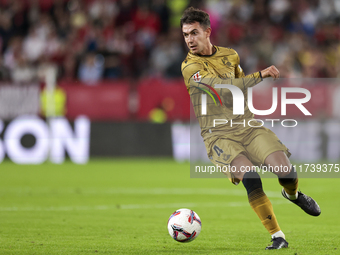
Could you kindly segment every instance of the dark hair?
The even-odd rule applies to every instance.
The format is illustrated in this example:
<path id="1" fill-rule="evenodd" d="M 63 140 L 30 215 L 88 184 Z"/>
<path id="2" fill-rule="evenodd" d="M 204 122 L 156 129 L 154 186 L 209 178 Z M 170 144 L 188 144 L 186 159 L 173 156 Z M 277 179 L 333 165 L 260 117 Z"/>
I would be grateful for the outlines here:
<path id="1" fill-rule="evenodd" d="M 206 28 L 210 27 L 210 19 L 209 14 L 201 10 L 197 9 L 193 7 L 188 7 L 184 12 L 180 20 L 181 28 L 183 27 L 183 24 L 192 24 L 196 22 L 199 22 L 200 25 L 206 29 Z"/>

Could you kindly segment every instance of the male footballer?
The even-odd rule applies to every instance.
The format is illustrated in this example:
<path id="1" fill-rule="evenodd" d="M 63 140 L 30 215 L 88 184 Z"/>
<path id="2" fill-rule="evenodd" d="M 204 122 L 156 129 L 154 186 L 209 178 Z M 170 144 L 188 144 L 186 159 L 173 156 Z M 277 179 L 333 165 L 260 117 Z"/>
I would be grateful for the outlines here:
<path id="1" fill-rule="evenodd" d="M 252 169 L 256 166 L 265 166 L 269 169 L 289 169 L 285 171 L 273 171 L 278 177 L 278 181 L 283 188 L 282 195 L 287 199 L 297 205 L 308 214 L 315 216 L 320 215 L 321 211 L 317 203 L 310 197 L 298 191 L 298 179 L 296 171 L 289 161 L 290 152 L 279 140 L 275 134 L 255 121 L 251 121 L 251 126 L 246 124 L 255 117 L 246 104 L 243 115 L 234 115 L 232 93 L 228 90 L 215 88 L 216 84 L 230 84 L 242 90 L 245 99 L 247 96 L 247 89 L 257 84 L 267 77 L 278 79 L 281 73 L 275 66 L 271 66 L 261 71 L 246 76 L 240 66 L 240 60 L 236 51 L 230 48 L 216 46 L 211 44 L 210 39 L 211 31 L 209 15 L 204 11 L 191 7 L 186 9 L 181 19 L 181 26 L 184 39 L 190 51 L 182 64 L 181 68 L 185 83 L 193 104 L 195 113 L 201 128 L 201 132 L 207 151 L 209 159 L 216 165 L 229 166 L 237 171 L 225 172 L 233 184 L 243 183 L 248 195 L 249 204 L 258 216 L 272 238 L 272 244 L 265 249 L 279 249 L 288 247 L 288 243 L 278 223 L 271 203 L 263 190 L 260 175 L 255 171 L 244 171 L 245 167 Z M 219 94 L 221 104 L 217 104 L 208 96 L 206 100 L 207 109 L 205 113 L 202 109 L 202 91 Z M 228 119 L 228 124 L 215 125 L 215 119 Z"/>

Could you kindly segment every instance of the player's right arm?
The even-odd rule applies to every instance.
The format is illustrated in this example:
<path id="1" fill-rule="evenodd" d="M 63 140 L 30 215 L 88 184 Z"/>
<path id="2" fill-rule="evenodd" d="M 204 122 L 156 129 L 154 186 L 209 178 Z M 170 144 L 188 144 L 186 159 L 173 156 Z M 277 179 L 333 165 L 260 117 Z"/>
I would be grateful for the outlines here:
<path id="1" fill-rule="evenodd" d="M 185 84 L 190 95 L 190 85 L 193 85 L 196 78 L 196 81 L 201 81 L 202 75 L 207 76 L 208 74 L 207 70 L 205 70 L 203 65 L 198 62 L 192 62 L 186 63 L 186 61 L 185 60 L 182 64 L 182 65 L 181 69 Z"/>

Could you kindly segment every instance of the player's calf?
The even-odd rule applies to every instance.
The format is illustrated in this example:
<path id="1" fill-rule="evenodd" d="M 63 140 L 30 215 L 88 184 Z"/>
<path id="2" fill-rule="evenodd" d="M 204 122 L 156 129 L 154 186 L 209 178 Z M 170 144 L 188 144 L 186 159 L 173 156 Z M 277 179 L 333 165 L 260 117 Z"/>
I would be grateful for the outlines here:
<path id="1" fill-rule="evenodd" d="M 284 191 L 286 195 L 290 200 L 294 200 L 298 198 L 298 192 L 297 194 L 298 184 L 298 179 L 297 174 L 293 166 L 292 166 L 290 170 L 292 170 L 287 175 L 278 178 L 280 185 L 283 186 Z"/>
<path id="2" fill-rule="evenodd" d="M 280 237 L 284 239 L 285 237 L 284 233 L 281 230 L 276 219 L 271 202 L 270 201 L 264 192 L 262 186 L 262 182 L 260 177 L 257 172 L 250 171 L 244 174 L 243 179 L 243 184 L 247 191 L 249 203 L 252 208 L 258 216 L 264 226 L 272 236 L 272 238 L 276 238 Z"/>

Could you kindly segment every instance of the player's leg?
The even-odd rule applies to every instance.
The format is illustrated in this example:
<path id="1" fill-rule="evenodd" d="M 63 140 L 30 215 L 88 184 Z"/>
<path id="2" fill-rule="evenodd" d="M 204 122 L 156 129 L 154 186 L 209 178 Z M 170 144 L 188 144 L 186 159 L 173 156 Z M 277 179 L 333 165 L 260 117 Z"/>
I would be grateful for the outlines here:
<path id="1" fill-rule="evenodd" d="M 269 167 L 270 166 L 278 166 L 278 169 L 289 169 L 289 171 L 273 171 L 278 176 L 279 182 L 283 188 L 282 195 L 289 200 L 297 205 L 308 214 L 313 216 L 317 216 L 321 214 L 321 210 L 319 206 L 314 199 L 306 195 L 301 192 L 297 192 L 298 186 L 298 179 L 297 174 L 294 168 L 289 161 L 286 155 L 283 151 L 275 151 L 268 156 L 265 160 L 265 164 Z"/>
<path id="2" fill-rule="evenodd" d="M 284 236 L 277 222 L 271 203 L 263 191 L 262 184 L 260 177 L 256 172 L 246 172 L 245 170 L 253 169 L 254 166 L 248 158 L 246 150 L 240 142 L 236 142 L 238 137 L 230 137 L 233 139 L 229 139 L 225 136 L 218 139 L 214 137 L 210 138 L 204 140 L 209 158 L 215 165 L 221 165 L 230 166 L 230 171 L 225 172 L 232 183 L 236 185 L 242 181 L 247 191 L 249 202 L 252 208 L 258 216 L 265 227 L 269 232 L 273 238 L 277 235 Z M 288 243 L 281 237 L 276 237 L 279 242 L 275 241 L 269 249 L 277 249 L 288 246 Z"/>
<path id="3" fill-rule="evenodd" d="M 246 147 L 250 160 L 259 166 L 265 164 L 268 170 L 274 172 L 278 176 L 280 184 L 282 185 L 285 193 L 292 199 L 297 199 L 297 194 L 298 182 L 297 173 L 291 168 L 291 164 L 287 156 L 287 155 L 291 155 L 286 147 L 277 137 L 272 131 L 266 128 L 262 127 L 260 128 L 252 129 L 251 136 L 248 137 L 249 142 L 247 141 L 245 142 L 249 143 Z"/>
<path id="4" fill-rule="evenodd" d="M 266 195 L 263 190 L 262 183 L 261 179 L 259 175 L 256 171 L 244 171 L 255 168 L 254 166 L 245 155 L 239 154 L 231 163 L 232 168 L 237 169 L 233 173 L 237 179 L 241 180 L 243 184 L 247 191 L 248 199 L 250 205 L 260 219 L 262 223 L 267 230 L 271 235 L 273 239 L 278 240 L 271 246 L 267 247 L 267 249 L 279 249 L 284 247 L 288 247 L 288 243 L 285 240 L 285 236 L 280 228 L 273 210 L 272 204 Z"/>
<path id="5" fill-rule="evenodd" d="M 265 159 L 265 164 L 268 168 L 272 167 L 278 169 L 273 171 L 278 177 L 279 182 L 282 187 L 283 185 L 283 189 L 286 195 L 289 199 L 293 200 L 297 199 L 298 195 L 297 191 L 298 187 L 298 179 L 297 174 L 295 170 L 291 164 L 286 154 L 282 151 L 276 151 L 272 153 Z"/>

